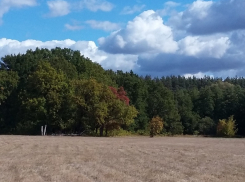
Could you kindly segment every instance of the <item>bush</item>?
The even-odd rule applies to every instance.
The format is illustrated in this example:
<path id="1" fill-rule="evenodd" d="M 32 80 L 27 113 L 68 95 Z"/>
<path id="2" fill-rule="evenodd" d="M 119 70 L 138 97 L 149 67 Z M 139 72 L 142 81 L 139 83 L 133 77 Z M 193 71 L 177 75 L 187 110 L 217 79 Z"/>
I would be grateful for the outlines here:
<path id="1" fill-rule="evenodd" d="M 138 130 L 137 133 L 139 135 L 146 136 L 144 135 L 149 135 L 149 131 L 147 130 Z"/>
<path id="2" fill-rule="evenodd" d="M 200 121 L 198 123 L 198 130 L 200 134 L 207 135 L 215 134 L 215 124 L 213 120 L 209 117 L 207 117 L 200 119 Z"/>
<path id="3" fill-rule="evenodd" d="M 170 123 L 170 125 L 169 132 L 173 135 L 178 135 L 183 134 L 183 126 L 181 122 L 174 122 Z"/>
<path id="4" fill-rule="evenodd" d="M 132 133 L 126 130 L 123 130 L 121 127 L 120 129 L 116 129 L 108 131 L 108 132 L 107 136 L 111 136 L 109 137 L 116 136 L 128 136 L 132 135 Z"/>
<path id="5" fill-rule="evenodd" d="M 161 118 L 158 116 L 154 117 L 153 117 L 149 124 L 150 132 L 150 137 L 154 137 L 154 135 L 158 134 L 162 131 L 163 127 L 163 122 L 162 118 Z"/>
<path id="6" fill-rule="evenodd" d="M 217 126 L 217 134 L 218 136 L 231 137 L 235 136 L 235 135 L 237 131 L 235 121 L 233 118 L 233 116 L 231 116 L 227 119 L 225 119 L 219 120 L 219 122 Z"/>
<path id="7" fill-rule="evenodd" d="M 199 135 L 199 131 L 195 130 L 193 133 L 193 135 Z"/>

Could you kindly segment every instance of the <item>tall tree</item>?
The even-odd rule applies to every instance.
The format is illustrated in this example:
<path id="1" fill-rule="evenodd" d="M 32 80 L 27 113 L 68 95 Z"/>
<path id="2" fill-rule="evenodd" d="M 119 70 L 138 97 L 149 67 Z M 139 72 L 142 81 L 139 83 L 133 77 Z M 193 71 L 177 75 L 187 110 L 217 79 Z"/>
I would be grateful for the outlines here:
<path id="1" fill-rule="evenodd" d="M 203 88 L 200 91 L 200 93 L 198 103 L 198 114 L 203 118 L 207 116 L 213 118 L 214 105 L 213 94 L 209 86 L 207 86 Z"/>
<path id="2" fill-rule="evenodd" d="M 180 119 L 183 125 L 184 129 L 184 134 L 193 134 L 197 127 L 197 125 L 198 119 L 199 119 L 197 114 L 193 112 L 193 104 L 190 96 L 187 91 L 182 89 L 183 90 L 179 90 L 175 93 L 178 104 L 178 111 L 180 115 L 181 119 Z"/>
<path id="3" fill-rule="evenodd" d="M 36 132 L 37 126 L 43 125 L 47 124 L 50 127 L 61 127 L 65 121 L 63 120 L 61 111 L 63 101 L 67 98 L 65 96 L 69 93 L 69 89 L 67 81 L 64 74 L 55 70 L 48 62 L 44 61 L 39 64 L 38 65 L 36 70 L 33 74 L 29 76 L 27 80 L 28 84 L 25 91 L 24 89 L 20 95 L 20 97 L 22 100 L 22 104 L 21 109 L 19 115 L 21 119 L 21 122 L 19 126 L 19 131 L 28 130 L 33 130 L 33 132 Z"/>
<path id="4" fill-rule="evenodd" d="M 73 85 L 75 89 L 75 98 L 77 105 L 78 113 L 82 113 L 85 117 L 87 117 L 90 122 L 88 125 L 93 128 L 100 128 L 100 134 L 102 137 L 104 129 L 108 129 L 112 125 L 119 125 L 119 126 L 123 124 L 127 125 L 131 124 L 134 120 L 133 120 L 137 115 L 137 111 L 134 107 L 129 105 L 123 101 L 118 98 L 118 93 L 113 93 L 109 87 L 103 84 L 99 83 L 93 79 L 85 80 L 74 81 Z"/>
<path id="5" fill-rule="evenodd" d="M 3 103 L 12 92 L 13 90 L 17 88 L 18 84 L 19 78 L 17 74 L 17 72 L 4 70 L 0 70 L 0 105 L 3 104 Z"/>
<path id="6" fill-rule="evenodd" d="M 17 72 L 12 71 L 8 70 L 0 70 L 0 134 L 13 132 L 13 131 L 15 127 L 15 121 L 14 116 L 15 116 L 13 107 L 18 108 L 16 103 L 17 87 L 19 82 L 19 78 Z"/>
<path id="7" fill-rule="evenodd" d="M 163 84 L 157 83 L 152 80 L 153 81 L 148 81 L 148 89 L 149 95 L 147 105 L 148 105 L 147 110 L 149 117 L 153 117 L 159 115 L 165 122 L 166 128 L 169 132 L 171 130 L 172 132 L 174 131 L 170 128 L 175 129 L 176 127 L 174 126 L 178 126 L 178 132 L 180 131 L 179 129 L 183 126 L 180 122 L 180 117 L 176 106 L 176 102 L 175 102 L 173 93 L 170 90 L 163 86 Z"/>

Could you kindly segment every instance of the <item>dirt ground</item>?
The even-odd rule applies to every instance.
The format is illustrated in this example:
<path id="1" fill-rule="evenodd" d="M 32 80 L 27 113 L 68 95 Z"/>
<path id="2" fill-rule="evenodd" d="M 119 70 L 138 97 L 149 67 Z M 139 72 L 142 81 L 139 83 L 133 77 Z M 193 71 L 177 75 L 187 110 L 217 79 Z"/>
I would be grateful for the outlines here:
<path id="1" fill-rule="evenodd" d="M 184 182 L 199 181 L 241 182 L 245 182 L 245 139 L 202 138 L 200 137 L 158 137 L 154 138 L 142 137 L 125 137 L 107 138 L 73 137 L 41 136 L 0 136 L 0 182 L 41 182 L 45 181 L 58 182 L 90 182 L 94 181 L 109 182 L 117 182 L 115 181 L 128 182 L 146 181 L 153 182 L 164 182 L 173 181 Z"/>

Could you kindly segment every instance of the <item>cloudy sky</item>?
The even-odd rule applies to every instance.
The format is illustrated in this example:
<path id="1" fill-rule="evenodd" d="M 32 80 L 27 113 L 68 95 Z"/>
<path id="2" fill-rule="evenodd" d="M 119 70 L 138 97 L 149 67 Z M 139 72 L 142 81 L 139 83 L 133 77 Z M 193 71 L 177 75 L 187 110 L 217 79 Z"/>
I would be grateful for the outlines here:
<path id="1" fill-rule="evenodd" d="M 144 75 L 149 74 L 155 76 L 175 75 L 196 76 L 211 75 L 216 77 L 239 76 L 245 76 L 245 0 L 214 0 L 210 1 L 204 0 L 178 0 L 174 1 L 154 0 L 68 0 L 0 0 L 0 57 L 9 54 L 25 53 L 27 49 L 65 47 L 78 50 L 87 57 L 94 61 L 99 63 L 106 69 L 129 71 L 132 70 L 140 75 Z"/>

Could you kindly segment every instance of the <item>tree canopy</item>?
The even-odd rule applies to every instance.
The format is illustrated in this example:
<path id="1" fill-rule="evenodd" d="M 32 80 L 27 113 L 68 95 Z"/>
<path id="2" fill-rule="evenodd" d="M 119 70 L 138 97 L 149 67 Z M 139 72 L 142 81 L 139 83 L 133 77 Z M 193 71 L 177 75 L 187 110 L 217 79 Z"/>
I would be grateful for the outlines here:
<path id="1" fill-rule="evenodd" d="M 36 50 L 28 50 L 25 54 L 7 55 L 2 58 L 0 70 L 0 134 L 40 134 L 40 126 L 44 125 L 48 125 L 48 133 L 63 132 L 75 132 L 80 133 L 84 131 L 89 134 L 106 135 L 108 131 L 115 130 L 126 130 L 133 133 L 145 133 L 149 132 L 149 123 L 152 118 L 159 116 L 164 122 L 164 126 L 159 132 L 167 134 L 193 134 L 214 135 L 223 118 L 228 118 L 232 115 L 236 123 L 237 135 L 245 135 L 245 121 L 244 117 L 245 109 L 245 79 L 236 77 L 223 79 L 219 78 L 214 78 L 206 76 L 202 78 L 177 76 L 164 76 L 160 78 L 153 78 L 149 75 L 144 77 L 138 75 L 132 71 L 128 72 L 108 70 L 103 69 L 100 65 L 81 55 L 79 51 L 75 51 L 68 49 L 55 48 L 50 50 L 37 48 Z"/>

